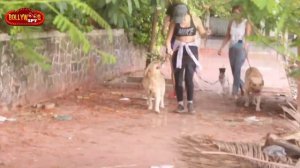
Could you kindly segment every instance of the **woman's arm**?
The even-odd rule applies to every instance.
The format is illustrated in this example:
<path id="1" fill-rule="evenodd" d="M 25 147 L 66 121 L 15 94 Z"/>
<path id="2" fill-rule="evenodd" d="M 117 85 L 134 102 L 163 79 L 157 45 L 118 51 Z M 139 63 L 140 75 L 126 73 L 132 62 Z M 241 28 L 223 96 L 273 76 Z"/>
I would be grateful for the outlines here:
<path id="1" fill-rule="evenodd" d="M 252 32 L 252 28 L 250 23 L 248 22 L 250 21 L 247 21 L 245 31 L 245 38 L 251 35 Z M 248 48 L 249 47 L 247 42 L 245 42 L 244 47 L 247 51 Z"/>
<path id="2" fill-rule="evenodd" d="M 171 17 L 168 15 L 166 16 L 165 16 L 163 24 L 162 34 L 163 36 L 167 35 L 169 26 L 170 26 Z"/>
<path id="3" fill-rule="evenodd" d="M 171 23 L 170 23 L 168 32 L 166 42 L 167 53 L 171 55 L 173 54 L 173 51 L 171 47 L 171 42 L 173 34 L 174 34 L 175 24 L 172 20 Z"/>
<path id="4" fill-rule="evenodd" d="M 222 50 L 228 42 L 230 39 L 230 30 L 232 22 L 231 20 L 230 23 L 228 25 L 226 34 L 221 46 L 219 50 L 218 51 L 218 55 L 221 55 Z"/>
<path id="5" fill-rule="evenodd" d="M 251 35 L 252 31 L 252 28 L 250 23 L 249 22 L 248 20 L 246 26 L 246 32 L 245 30 L 246 34 L 245 32 L 246 37 Z"/>

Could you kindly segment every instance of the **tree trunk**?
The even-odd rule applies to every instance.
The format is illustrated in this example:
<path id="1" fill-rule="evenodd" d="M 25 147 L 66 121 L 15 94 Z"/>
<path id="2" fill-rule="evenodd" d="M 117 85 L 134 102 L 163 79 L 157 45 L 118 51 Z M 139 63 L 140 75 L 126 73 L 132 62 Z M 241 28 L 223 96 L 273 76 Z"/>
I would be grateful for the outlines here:
<path id="1" fill-rule="evenodd" d="M 289 41 L 288 36 L 288 30 L 285 30 L 283 33 L 283 42 L 285 51 L 283 52 L 285 52 L 285 56 L 288 58 L 290 56 L 288 52 L 287 52 L 289 49 L 289 43 L 288 39 Z"/>
<path id="2" fill-rule="evenodd" d="M 156 44 L 157 36 L 157 28 L 159 15 L 160 11 L 158 7 L 157 6 L 156 4 L 155 8 L 152 18 L 152 26 L 151 39 L 150 44 L 148 50 L 149 53 L 153 53 L 154 48 Z M 146 66 L 146 67 L 150 64 L 151 60 L 152 59 L 148 56 L 147 55 Z"/>
<path id="3" fill-rule="evenodd" d="M 297 80 L 297 110 L 300 114 L 300 79 L 299 78 L 295 80 Z M 297 51 L 298 49 L 298 54 L 297 58 L 299 58 L 300 56 L 300 46 L 298 46 Z M 300 65 L 298 61 L 297 60 L 298 69 L 300 69 Z"/>
<path id="4" fill-rule="evenodd" d="M 210 15 L 209 6 L 205 15 L 205 20 L 204 24 L 206 31 L 209 31 L 210 29 Z M 206 48 L 206 45 L 208 40 L 208 36 L 205 36 L 204 40 L 203 41 L 204 48 Z"/>

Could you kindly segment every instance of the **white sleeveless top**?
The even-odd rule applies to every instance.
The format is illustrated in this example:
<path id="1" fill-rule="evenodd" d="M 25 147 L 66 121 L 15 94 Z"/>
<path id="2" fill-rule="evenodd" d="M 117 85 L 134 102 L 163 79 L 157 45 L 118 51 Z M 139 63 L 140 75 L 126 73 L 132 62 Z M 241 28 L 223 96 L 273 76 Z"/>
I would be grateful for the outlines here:
<path id="1" fill-rule="evenodd" d="M 230 40 L 230 44 L 231 46 L 238 42 L 240 40 L 244 40 L 245 32 L 247 21 L 245 18 L 241 23 L 237 23 L 236 21 L 232 21 L 231 27 L 230 30 L 231 39 Z"/>

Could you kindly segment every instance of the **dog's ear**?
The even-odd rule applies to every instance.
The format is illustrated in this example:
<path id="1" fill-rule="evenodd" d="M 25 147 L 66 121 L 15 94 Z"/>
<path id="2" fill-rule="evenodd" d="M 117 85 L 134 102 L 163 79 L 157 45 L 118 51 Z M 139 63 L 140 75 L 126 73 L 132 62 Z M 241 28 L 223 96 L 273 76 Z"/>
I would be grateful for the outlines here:
<path id="1" fill-rule="evenodd" d="M 149 66 L 145 69 L 144 76 L 148 76 L 147 75 L 149 71 Z"/>
<path id="2" fill-rule="evenodd" d="M 144 76 L 148 76 L 149 71 L 150 67 L 150 66 L 149 64 L 144 73 Z"/>

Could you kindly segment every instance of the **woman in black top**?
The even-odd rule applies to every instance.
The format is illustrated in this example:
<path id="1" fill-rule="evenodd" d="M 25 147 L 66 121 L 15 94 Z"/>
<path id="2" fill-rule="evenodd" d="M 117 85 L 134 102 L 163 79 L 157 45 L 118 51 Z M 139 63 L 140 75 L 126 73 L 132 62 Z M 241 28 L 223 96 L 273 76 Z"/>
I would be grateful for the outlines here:
<path id="1" fill-rule="evenodd" d="M 169 29 L 166 44 L 168 54 L 172 55 L 172 59 L 173 71 L 175 79 L 175 87 L 178 104 L 177 112 L 184 112 L 183 93 L 183 80 L 185 81 L 187 94 L 187 104 L 188 112 L 193 113 L 195 112 L 193 108 L 193 94 L 194 90 L 193 77 L 196 67 L 200 65 L 198 61 L 198 48 L 199 46 L 196 40 L 196 31 L 198 31 L 201 36 L 206 36 L 207 34 L 202 24 L 201 20 L 197 17 L 193 17 L 189 12 L 188 7 L 184 4 L 179 4 L 174 7 L 172 19 Z M 171 42 L 173 34 L 175 38 L 174 46 L 172 46 Z"/>
<path id="2" fill-rule="evenodd" d="M 166 15 L 164 19 L 163 32 L 162 30 L 163 35 L 166 35 L 168 33 L 168 29 L 170 25 L 171 22 L 174 9 L 177 5 L 182 4 L 182 3 L 177 2 L 177 3 L 175 2 L 170 4 L 169 5 L 166 11 Z M 176 93 L 174 77 L 173 72 L 173 68 L 171 63 L 171 68 L 172 72 L 171 70 L 172 75 L 171 75 L 173 87 L 174 90 L 170 93 L 169 92 L 169 97 L 172 98 L 176 98 Z M 171 47 L 173 50 L 174 41 L 175 43 L 175 38 L 174 33 L 171 39 Z M 172 62 L 172 58 L 170 56 L 170 62 Z"/>

